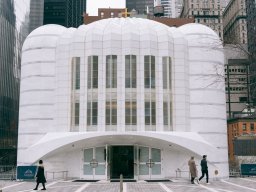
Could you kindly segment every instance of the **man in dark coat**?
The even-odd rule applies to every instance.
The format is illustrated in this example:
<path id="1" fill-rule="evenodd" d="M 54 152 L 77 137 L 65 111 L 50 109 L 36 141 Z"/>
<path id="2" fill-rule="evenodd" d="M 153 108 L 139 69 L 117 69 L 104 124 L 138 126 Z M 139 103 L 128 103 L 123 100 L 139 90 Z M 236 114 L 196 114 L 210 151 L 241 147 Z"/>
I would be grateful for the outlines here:
<path id="1" fill-rule="evenodd" d="M 201 161 L 201 167 L 202 175 L 199 179 L 199 181 L 203 178 L 206 173 L 206 183 L 209 184 L 208 180 L 209 180 L 208 172 L 207 159 L 206 161 L 207 156 L 205 155 L 203 155 L 203 159 Z"/>
<path id="2" fill-rule="evenodd" d="M 43 190 L 46 190 L 45 185 L 46 181 L 44 173 L 44 169 L 43 162 L 42 160 L 39 160 L 39 164 L 36 176 L 37 179 L 36 180 L 37 184 L 35 189 L 33 190 L 38 190 L 39 183 L 42 183 L 43 187 L 42 191 Z"/>

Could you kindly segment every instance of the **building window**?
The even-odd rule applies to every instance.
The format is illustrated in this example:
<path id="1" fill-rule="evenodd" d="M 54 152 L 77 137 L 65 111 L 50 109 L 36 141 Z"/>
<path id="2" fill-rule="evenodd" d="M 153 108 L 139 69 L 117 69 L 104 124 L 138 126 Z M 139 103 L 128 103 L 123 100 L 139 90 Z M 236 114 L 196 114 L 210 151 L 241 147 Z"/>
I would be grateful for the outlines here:
<path id="1" fill-rule="evenodd" d="M 169 89 L 167 88 L 171 89 L 172 85 L 171 87 L 171 58 L 169 57 L 164 57 L 162 58 L 163 64 L 163 89 Z"/>
<path id="2" fill-rule="evenodd" d="M 89 56 L 88 59 L 88 89 L 94 88 L 98 88 L 98 56 Z"/>
<path id="3" fill-rule="evenodd" d="M 247 130 L 246 125 L 246 123 L 243 123 L 242 128 L 243 131 L 246 131 Z"/>
<path id="4" fill-rule="evenodd" d="M 72 90 L 79 90 L 80 88 L 80 57 L 73 57 L 72 60 L 72 78 L 71 76 L 72 80 Z"/>
<path id="5" fill-rule="evenodd" d="M 115 55 L 108 55 L 106 58 L 106 88 L 117 88 L 117 56 Z"/>
<path id="6" fill-rule="evenodd" d="M 76 126 L 79 125 L 79 107 L 80 109 L 79 103 L 75 103 L 75 124 Z"/>
<path id="7" fill-rule="evenodd" d="M 117 102 L 115 101 L 107 101 L 106 104 L 106 125 L 117 125 Z"/>
<path id="8" fill-rule="evenodd" d="M 251 123 L 250 126 L 250 130 L 253 131 L 254 131 L 254 123 Z"/>
<path id="9" fill-rule="evenodd" d="M 96 102 L 87 102 L 87 125 L 97 125 L 98 109 L 98 103 Z"/>
<path id="10" fill-rule="evenodd" d="M 73 127 L 75 126 L 79 126 L 79 114 L 80 106 L 78 102 L 74 103 L 72 105 L 71 111 L 72 109 L 71 114 L 71 123 L 72 131 L 73 131 L 77 130 Z"/>
<path id="11" fill-rule="evenodd" d="M 137 123 L 137 111 L 136 102 L 132 101 L 127 101 L 129 102 L 125 102 L 125 124 L 128 125 L 136 125 Z"/>
<path id="12" fill-rule="evenodd" d="M 125 58 L 125 87 L 128 88 L 136 88 L 136 56 L 134 55 L 126 55 Z"/>
<path id="13" fill-rule="evenodd" d="M 144 56 L 144 84 L 145 88 L 155 88 L 155 56 L 151 56 L 147 55 L 149 56 Z"/>
<path id="14" fill-rule="evenodd" d="M 100 12 L 102 13 L 100 14 L 102 19 L 104 16 L 104 12 Z"/>
<path id="15" fill-rule="evenodd" d="M 156 107 L 155 102 L 145 102 L 145 125 L 155 125 L 156 123 Z"/>

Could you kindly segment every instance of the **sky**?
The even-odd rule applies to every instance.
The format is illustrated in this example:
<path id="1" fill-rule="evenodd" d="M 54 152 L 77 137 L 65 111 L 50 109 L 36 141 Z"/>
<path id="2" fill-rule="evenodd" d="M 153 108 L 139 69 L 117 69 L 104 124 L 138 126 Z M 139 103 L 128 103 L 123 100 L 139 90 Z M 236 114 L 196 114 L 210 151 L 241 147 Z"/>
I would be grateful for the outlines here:
<path id="1" fill-rule="evenodd" d="M 87 0 L 87 3 L 86 8 L 87 12 L 89 15 L 90 16 L 97 16 L 98 14 L 98 8 L 125 8 L 126 6 L 126 1 L 124 0 Z"/>

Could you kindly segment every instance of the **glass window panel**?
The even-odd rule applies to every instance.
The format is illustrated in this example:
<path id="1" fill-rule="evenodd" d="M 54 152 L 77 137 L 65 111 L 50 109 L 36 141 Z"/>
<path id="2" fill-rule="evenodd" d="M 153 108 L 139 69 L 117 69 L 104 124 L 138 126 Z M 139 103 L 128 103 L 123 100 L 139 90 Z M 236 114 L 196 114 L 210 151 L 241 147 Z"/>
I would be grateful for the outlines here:
<path id="1" fill-rule="evenodd" d="M 165 102 L 163 104 L 163 115 L 164 125 L 168 125 L 168 104 L 169 103 Z"/>
<path id="2" fill-rule="evenodd" d="M 93 173 L 93 168 L 89 165 L 85 165 L 83 166 L 84 174 L 85 175 L 92 175 Z"/>
<path id="3" fill-rule="evenodd" d="M 151 62 L 151 88 L 155 88 L 155 64 L 152 64 Z"/>
<path id="4" fill-rule="evenodd" d="M 159 149 L 152 148 L 151 151 L 151 157 L 154 163 L 155 162 L 161 162 L 161 150 Z"/>
<path id="5" fill-rule="evenodd" d="M 106 88 L 111 88 L 111 58 L 112 57 L 108 56 L 106 58 Z"/>
<path id="6" fill-rule="evenodd" d="M 87 85 L 89 90 L 90 88 L 91 90 L 91 77 L 92 79 L 91 75 L 92 77 L 91 70 L 91 56 L 89 56 L 88 59 L 88 85 Z"/>
<path id="7" fill-rule="evenodd" d="M 105 175 L 105 165 L 98 165 L 95 169 L 95 174 L 98 175 Z"/>
<path id="8" fill-rule="evenodd" d="M 130 77 L 131 78 L 130 63 L 130 55 L 126 55 L 125 58 L 125 84 L 126 82 L 125 86 L 126 88 L 130 88 L 131 86 L 131 81 Z"/>
<path id="9" fill-rule="evenodd" d="M 167 67 L 167 66 L 164 62 L 163 67 L 163 89 L 167 89 L 167 72 L 168 74 Z M 164 61 L 165 56 L 163 59 Z"/>
<path id="10" fill-rule="evenodd" d="M 136 68 L 136 56 L 134 55 L 132 55 L 132 71 L 131 69 L 132 73 L 131 71 L 132 78 L 131 76 L 132 80 L 132 88 L 136 88 L 136 71 L 137 73 Z"/>
<path id="11" fill-rule="evenodd" d="M 147 162 L 149 159 L 149 148 L 145 147 L 140 147 L 139 150 L 139 161 L 142 162 Z"/>
<path id="12" fill-rule="evenodd" d="M 140 164 L 139 167 L 139 175 L 149 175 L 149 167 L 148 169 L 147 165 L 144 165 Z"/>
<path id="13" fill-rule="evenodd" d="M 161 175 L 161 164 L 154 164 L 154 166 L 152 168 L 152 175 Z"/>
<path id="14" fill-rule="evenodd" d="M 79 103 L 75 103 L 75 125 L 79 125 Z"/>
<path id="15" fill-rule="evenodd" d="M 97 125 L 97 117 L 92 117 L 92 125 Z"/>
<path id="16" fill-rule="evenodd" d="M 77 57 L 76 60 L 76 83 L 75 81 L 76 85 L 76 88 L 77 90 L 80 89 L 80 57 Z"/>
<path id="17" fill-rule="evenodd" d="M 171 58 L 169 56 L 168 60 L 169 58 L 169 89 L 173 88 L 172 87 L 172 72 L 171 68 L 172 68 Z"/>
<path id="18" fill-rule="evenodd" d="M 170 114 L 169 112 L 170 125 L 172 125 L 172 103 L 170 103 Z"/>
<path id="19" fill-rule="evenodd" d="M 136 125 L 137 123 L 137 116 L 132 116 L 132 125 Z"/>
<path id="20" fill-rule="evenodd" d="M 90 162 L 93 158 L 93 148 L 89 148 L 91 149 L 85 149 L 84 152 L 84 162 Z"/>
<path id="21" fill-rule="evenodd" d="M 87 105 L 87 125 L 91 125 L 91 102 L 88 102 Z"/>
<path id="22" fill-rule="evenodd" d="M 95 149 L 96 151 L 95 157 L 98 162 L 105 162 L 105 147 L 98 147 Z"/>

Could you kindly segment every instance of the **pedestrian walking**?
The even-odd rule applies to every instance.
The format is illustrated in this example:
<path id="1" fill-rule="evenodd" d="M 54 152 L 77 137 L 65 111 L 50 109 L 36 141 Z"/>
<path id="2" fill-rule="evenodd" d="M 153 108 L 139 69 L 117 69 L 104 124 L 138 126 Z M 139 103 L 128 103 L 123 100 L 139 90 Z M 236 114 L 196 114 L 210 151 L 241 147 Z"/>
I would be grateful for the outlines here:
<path id="1" fill-rule="evenodd" d="M 195 162 L 193 155 L 190 160 L 188 162 L 189 169 L 191 176 L 191 184 L 195 184 L 194 181 L 197 176 L 197 170 Z"/>
<path id="2" fill-rule="evenodd" d="M 208 169 L 207 160 L 206 161 L 207 155 L 203 155 L 203 159 L 201 161 L 201 169 L 202 175 L 199 179 L 199 182 L 204 176 L 205 174 L 206 176 L 206 183 L 209 184 L 208 180 L 209 181 Z"/>
<path id="3" fill-rule="evenodd" d="M 39 164 L 36 175 L 36 181 L 37 183 L 35 189 L 32 190 L 38 190 L 38 187 L 40 183 L 42 183 L 43 189 L 40 190 L 46 190 L 45 186 L 46 180 L 44 173 L 44 168 L 43 161 L 41 160 L 39 160 Z"/>

